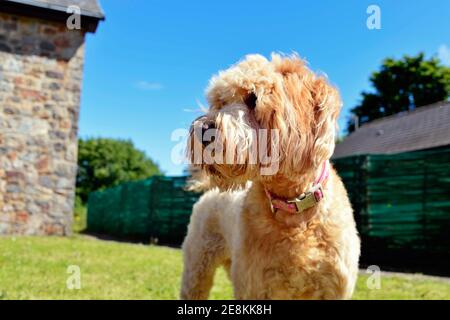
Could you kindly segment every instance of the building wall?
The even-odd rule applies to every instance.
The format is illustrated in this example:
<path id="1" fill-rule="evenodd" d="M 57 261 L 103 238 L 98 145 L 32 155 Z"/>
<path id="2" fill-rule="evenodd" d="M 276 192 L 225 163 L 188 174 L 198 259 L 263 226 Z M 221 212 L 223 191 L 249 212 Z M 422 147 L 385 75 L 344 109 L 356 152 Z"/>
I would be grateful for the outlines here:
<path id="1" fill-rule="evenodd" d="M 0 13 L 0 234 L 66 235 L 71 233 L 72 216 L 74 200 L 77 152 L 77 132 L 84 51 L 84 32 L 80 30 L 68 30 L 64 23 L 54 22 Z"/>

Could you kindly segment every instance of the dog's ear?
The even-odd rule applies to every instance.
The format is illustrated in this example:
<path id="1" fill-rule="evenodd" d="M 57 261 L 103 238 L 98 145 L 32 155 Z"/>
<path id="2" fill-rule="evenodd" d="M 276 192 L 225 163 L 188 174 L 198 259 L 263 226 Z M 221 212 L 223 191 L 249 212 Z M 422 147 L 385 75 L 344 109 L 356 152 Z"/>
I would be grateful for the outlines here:
<path id="1" fill-rule="evenodd" d="M 300 167 L 302 163 L 308 165 L 319 166 L 320 163 L 330 158 L 334 150 L 337 125 L 337 119 L 341 106 L 341 102 L 339 94 L 336 88 L 332 86 L 324 76 L 318 76 L 307 67 L 306 63 L 296 54 L 287 57 L 276 54 L 272 54 L 272 59 L 274 66 L 274 70 L 282 75 L 284 80 L 284 86 L 288 96 L 294 103 L 298 116 L 296 125 L 299 132 L 297 135 L 290 135 L 288 146 L 296 146 L 298 150 L 292 150 L 297 156 L 302 151 L 305 155 L 304 159 L 299 159 L 297 164 L 294 160 L 290 161 Z M 292 119 L 291 115 L 287 113 L 287 120 Z"/>
<path id="2" fill-rule="evenodd" d="M 337 119 L 342 105 L 339 93 L 337 89 L 329 83 L 325 77 L 317 77 L 312 84 L 312 90 L 314 121 L 312 129 L 314 139 L 313 152 L 315 159 L 316 165 L 318 165 L 322 162 L 329 159 L 332 155 L 334 151 L 337 128 Z"/>

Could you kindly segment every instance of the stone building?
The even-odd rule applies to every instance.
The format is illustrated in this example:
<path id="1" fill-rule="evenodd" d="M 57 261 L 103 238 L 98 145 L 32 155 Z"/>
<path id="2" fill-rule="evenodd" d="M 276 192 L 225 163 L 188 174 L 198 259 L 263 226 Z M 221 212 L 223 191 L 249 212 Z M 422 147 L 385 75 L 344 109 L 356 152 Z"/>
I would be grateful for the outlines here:
<path id="1" fill-rule="evenodd" d="M 86 33 L 95 32 L 99 21 L 105 19 L 97 0 L 0 0 L 0 234 L 51 235 L 66 235 L 71 233 L 75 186 L 77 153 L 77 133 L 84 54 L 84 44 Z"/>

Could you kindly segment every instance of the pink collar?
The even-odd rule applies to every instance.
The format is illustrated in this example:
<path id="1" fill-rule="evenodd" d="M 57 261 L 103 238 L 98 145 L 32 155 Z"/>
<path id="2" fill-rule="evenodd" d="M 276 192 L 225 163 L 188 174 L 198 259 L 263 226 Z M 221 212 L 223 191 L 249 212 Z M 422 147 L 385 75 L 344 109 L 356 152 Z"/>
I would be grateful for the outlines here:
<path id="1" fill-rule="evenodd" d="M 325 161 L 322 166 L 321 172 L 319 176 L 314 183 L 313 187 L 299 196 L 295 198 L 289 200 L 273 197 L 266 189 L 266 193 L 269 199 L 273 213 L 277 210 L 281 210 L 290 213 L 294 214 L 301 213 L 306 210 L 316 205 L 320 201 L 322 200 L 324 196 L 321 184 L 328 178 L 329 174 L 329 162 Z"/>

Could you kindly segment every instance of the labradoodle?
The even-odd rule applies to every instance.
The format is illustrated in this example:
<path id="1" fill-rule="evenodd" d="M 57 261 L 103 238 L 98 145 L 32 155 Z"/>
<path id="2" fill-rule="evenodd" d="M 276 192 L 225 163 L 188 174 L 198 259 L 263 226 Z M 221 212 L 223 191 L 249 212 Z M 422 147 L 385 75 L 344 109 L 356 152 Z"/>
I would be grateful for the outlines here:
<path id="1" fill-rule="evenodd" d="M 207 299 L 212 286 L 215 271 L 220 265 L 225 268 L 232 283 L 235 299 L 349 299 L 352 295 L 357 277 L 360 245 L 352 210 L 344 185 L 329 162 L 335 146 L 336 122 L 341 106 L 341 101 L 337 90 L 324 77 L 313 73 L 297 55 L 285 56 L 273 53 L 271 61 L 259 55 L 249 55 L 242 61 L 212 78 L 206 93 L 210 107 L 206 114 L 193 122 L 188 141 L 188 156 L 194 169 L 201 177 L 192 187 L 207 190 L 194 206 L 187 235 L 183 244 L 184 266 L 181 293 L 181 299 Z"/>

